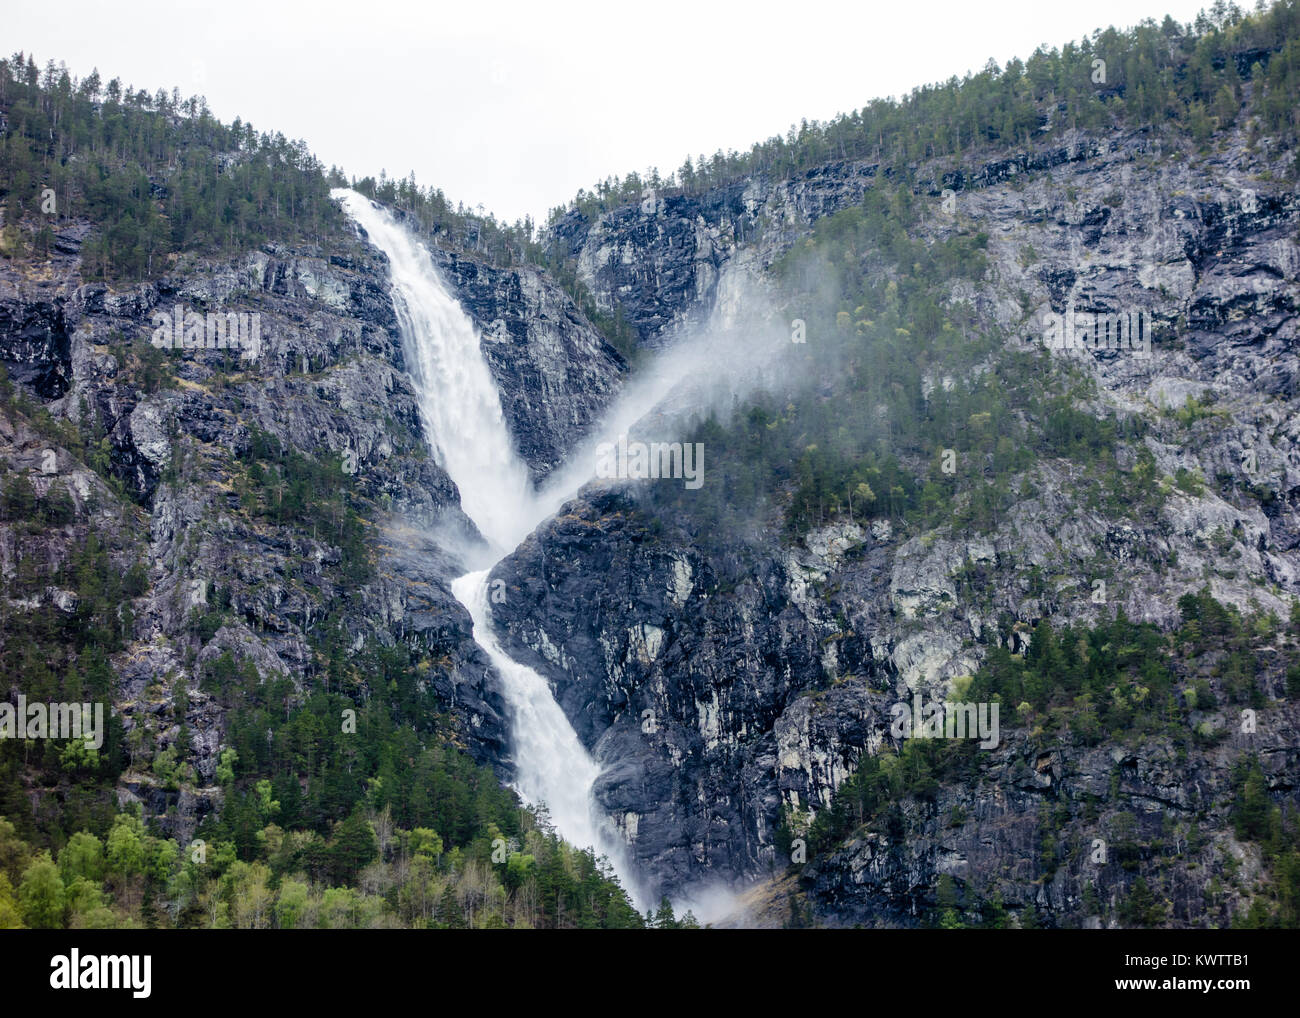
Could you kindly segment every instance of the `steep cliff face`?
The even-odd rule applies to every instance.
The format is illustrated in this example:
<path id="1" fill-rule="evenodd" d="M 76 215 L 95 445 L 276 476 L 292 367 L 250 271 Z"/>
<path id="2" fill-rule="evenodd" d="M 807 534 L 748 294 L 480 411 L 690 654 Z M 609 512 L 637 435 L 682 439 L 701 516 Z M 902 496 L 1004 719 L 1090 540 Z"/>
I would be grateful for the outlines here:
<path id="1" fill-rule="evenodd" d="M 1295 321 L 1300 205 L 1283 179 L 1290 154 L 1231 133 L 1208 155 L 1137 132 L 1111 137 L 1069 136 L 1065 145 L 976 166 L 920 165 L 921 237 L 937 241 L 961 231 L 987 234 L 988 271 L 980 282 L 951 281 L 943 303 L 970 318 L 974 328 L 1006 336 L 1006 352 L 1040 348 L 1053 323 L 1077 314 L 1146 316 L 1151 355 L 1116 350 L 1058 351 L 1097 384 L 1081 410 L 1141 417 L 1161 497 L 1126 514 L 1087 499 L 1085 473 L 1046 455 L 1012 483 L 1021 499 L 985 533 L 951 527 L 895 533 L 884 520 L 783 537 L 739 538 L 725 561 L 703 551 L 697 538 L 629 498 L 590 488 L 496 570 L 511 594 L 493 613 L 513 652 L 547 674 L 582 737 L 611 768 L 598 791 L 645 868 L 669 891 L 717 878 L 751 879 L 775 864 L 780 808 L 815 815 L 862 759 L 887 747 L 887 707 L 916 693 L 944 697 L 954 678 L 975 672 L 992 643 L 1022 651 L 1039 619 L 1088 623 L 1115 613 L 1169 627 L 1178 617 L 1178 597 L 1205 584 L 1222 603 L 1286 615 L 1297 589 Z M 1296 788 L 1293 709 L 1282 702 L 1267 708 L 1267 740 L 1238 739 L 1188 758 L 1159 743 L 1121 750 L 1019 733 L 932 801 L 908 804 L 893 836 L 865 836 L 803 874 L 803 885 L 821 922 L 913 923 L 945 873 L 972 896 L 996 889 L 1009 906 L 1040 908 L 1062 923 L 1095 921 L 1081 889 L 1113 899 L 1124 880 L 1086 872 L 1087 853 L 1073 850 L 1045 870 L 1037 843 L 1040 809 L 1060 810 L 1061 837 L 1079 845 L 1116 813 L 1133 813 L 1144 844 L 1160 826 L 1198 824 L 1205 840 L 1162 885 L 1179 924 L 1226 921 L 1201 912 L 1230 857 L 1257 865 L 1226 828 L 1229 759 L 1241 752 L 1264 754 L 1272 793 L 1289 798 Z M 575 255 L 585 284 L 609 306 L 620 305 L 648 344 L 711 310 L 720 268 L 739 255 L 752 269 L 768 264 L 819 216 L 855 204 L 873 181 L 872 167 L 844 163 L 778 186 L 756 179 L 701 198 L 660 199 L 659 218 L 633 207 L 587 222 L 575 213 L 555 227 L 554 242 Z M 1151 877 L 1163 865 L 1148 853 L 1124 867 Z M 1258 676 L 1271 697 L 1286 697 L 1276 676 Z M 924 379 L 921 398 L 953 378 Z M 1080 806 L 1093 795 L 1106 800 L 1100 814 Z M 980 472 L 985 464 L 960 460 L 957 472 Z M 1231 711 L 1213 723 L 1232 729 Z"/>
<path id="2" fill-rule="evenodd" d="M 647 192 L 642 204 L 613 209 L 593 221 L 574 209 L 551 227 L 546 239 L 552 251 L 576 261 L 578 276 L 604 313 L 621 312 L 647 347 L 659 347 L 675 332 L 705 322 L 717 300 L 723 265 L 739 254 L 763 268 L 813 221 L 858 203 L 878 169 L 873 163 L 840 162 L 809 170 L 796 179 L 774 181 L 760 176 L 696 195 Z"/>
<path id="3" fill-rule="evenodd" d="M 66 390 L 70 371 L 70 344 L 61 308 L 48 302 L 40 301 L 30 302 L 14 299 L 0 306 L 0 334 L 5 338 L 0 357 L 8 366 L 12 377 L 31 386 L 40 395 L 49 398 L 59 396 Z"/>
<path id="4" fill-rule="evenodd" d="M 1034 911 L 1048 922 L 1096 927 L 1113 924 L 1138 872 L 1147 877 L 1163 902 L 1162 926 L 1228 926 L 1262 875 L 1257 848 L 1237 839 L 1229 816 L 1239 794 L 1230 781 L 1233 763 L 1244 754 L 1259 754 L 1270 790 L 1286 795 L 1295 791 L 1297 712 L 1293 705 L 1271 712 L 1257 733 L 1242 734 L 1232 710 L 1215 718 L 1227 736 L 1217 746 L 1188 754 L 1162 738 L 1135 745 L 1086 746 L 1072 739 L 1045 739 L 1015 730 L 995 752 L 973 754 L 974 771 L 940 783 L 933 798 L 902 800 L 888 830 L 860 832 L 839 850 L 809 865 L 799 875 L 817 920 L 828 925 L 915 926 L 937 906 L 937 880 L 946 875 L 962 890 L 957 913 L 975 915 L 995 891 L 1008 911 Z M 887 738 L 890 718 L 886 712 L 872 718 L 878 734 Z"/>
<path id="5" fill-rule="evenodd" d="M 564 459 L 575 438 L 590 429 L 618 390 L 628 365 L 583 316 L 571 299 L 547 275 L 528 265 L 503 270 L 460 256 L 439 252 L 440 267 L 483 336 L 482 349 L 502 395 L 503 406 L 519 451 L 539 481 Z"/>
<path id="6" fill-rule="evenodd" d="M 812 579 L 824 580 L 853 537 L 838 531 L 821 536 L 819 551 L 739 546 L 732 561 L 712 562 L 679 533 L 654 534 L 633 501 L 613 490 L 575 502 L 493 571 L 505 583 L 503 602 L 494 606 L 495 623 L 511 635 L 511 654 L 554 677 L 557 698 L 583 739 L 607 767 L 596 789 L 597 799 L 621 826 L 641 867 L 669 893 L 717 880 L 756 876 L 771 869 L 775 821 L 781 802 L 825 802 L 862 751 L 869 732 L 851 706 L 810 730 L 804 693 L 823 684 L 841 659 L 861 665 L 870 677 L 882 683 L 888 660 L 875 661 L 869 639 L 837 630 L 834 604 L 824 604 L 809 590 Z M 877 603 L 888 591 L 887 555 L 879 545 L 863 556 L 850 601 L 860 607 Z"/>
<path id="7" fill-rule="evenodd" d="M 40 498 L 57 484 L 74 492 L 77 534 L 97 533 L 118 551 L 124 572 L 137 555 L 147 566 L 148 590 L 132 602 L 133 633 L 114 661 L 118 706 L 128 738 L 142 728 L 140 763 L 123 777 L 119 798 L 138 798 L 181 839 L 221 800 L 214 776 L 228 719 L 202 687 L 203 671 L 226 652 L 267 680 L 286 675 L 300 691 L 320 680 L 323 634 L 336 634 L 348 648 L 405 646 L 419 663 L 428 713 L 447 710 L 475 759 L 496 764 L 507 759 L 508 734 L 490 666 L 470 637 L 470 620 L 447 586 L 464 568 L 439 546 L 442 531 L 472 532 L 454 485 L 427 452 L 381 257 L 343 226 L 325 250 L 270 247 L 229 262 L 190 260 L 159 280 L 121 291 L 82 282 L 74 242 L 56 258 L 46 279 L 24 278 L 8 268 L 0 280 L 0 357 L 12 380 L 41 398 L 54 423 L 66 421 L 100 458 L 98 474 L 60 441 L 62 424 L 40 430 L 17 409 L 0 434 L 0 459 L 8 473 L 30 476 Z M 614 392 L 624 365 L 557 287 L 532 270 L 498 271 L 463 257 L 449 257 L 443 270 L 485 333 L 505 322 L 505 333 L 484 342 L 516 443 L 536 475 L 543 476 Z M 279 518 L 243 511 L 254 444 L 326 465 L 360 510 L 363 540 L 345 540 L 345 518 Z M 157 355 L 149 345 L 159 314 L 177 309 L 258 314 L 261 349 L 253 359 L 235 350 L 186 350 Z M 188 746 L 177 747 L 195 768 L 198 784 L 167 792 L 148 770 L 148 761 L 181 735 L 170 714 L 176 688 L 186 690 Z M 5 533 L 4 577 L 15 582 L 20 559 L 43 559 L 52 573 L 67 556 L 69 542 L 0 524 Z M 195 633 L 195 619 L 206 616 L 215 632 Z"/>
<path id="8" fill-rule="evenodd" d="M 758 507 L 746 533 L 711 535 L 619 488 L 591 485 L 494 570 L 506 596 L 491 607 L 506 648 L 547 676 L 581 739 L 607 767 L 595 791 L 654 888 L 671 893 L 762 879 L 787 869 L 788 840 L 828 810 L 852 773 L 899 750 L 889 709 L 916 694 L 941 698 L 999 647 L 1024 652 L 1040 619 L 1087 624 L 1114 615 L 1172 626 L 1181 596 L 1205 586 L 1223 603 L 1285 614 L 1300 585 L 1295 343 L 1300 202 L 1283 180 L 1290 154 L 1231 132 L 1205 153 L 1136 133 L 1087 136 L 969 167 L 937 162 L 912 166 L 919 238 L 929 243 L 979 233 L 989 265 L 980 279 L 947 279 L 937 295 L 944 311 L 1003 344 L 973 367 L 926 373 L 914 398 L 923 415 L 938 393 L 994 370 L 1054 372 L 1057 363 L 1020 357 L 1075 315 L 1143 317 L 1150 349 L 1056 352 L 1094 385 L 1076 398 L 1085 415 L 1119 412 L 1144 423 L 1140 438 L 1117 452 L 1119 470 L 1145 473 L 1152 497 L 1119 509 L 1094 499 L 1087 469 L 1045 454 L 1012 480 L 1019 498 L 988 527 L 907 526 L 841 511 L 831 524 L 787 532 L 778 505 Z M 51 575 L 94 533 L 123 572 L 143 561 L 147 587 L 132 599 L 128 645 L 112 660 L 121 723 L 141 747 L 118 788 L 183 839 L 221 801 L 215 773 L 230 721 L 202 677 L 227 656 L 296 689 L 337 680 L 332 661 L 374 646 L 410 651 L 428 714 L 445 710 L 470 753 L 506 772 L 510 739 L 495 678 L 447 584 L 464 567 L 441 549 L 439 534 L 470 531 L 454 485 L 426 451 L 381 257 L 343 225 L 317 247 L 268 247 L 229 261 L 182 258 L 159 280 L 124 290 L 84 282 L 78 268 L 85 223 L 61 231 L 43 277 L 0 269 L 0 361 L 30 402 L 0 414 L 0 461 L 44 498 L 68 490 L 72 519 L 47 533 L 0 520 L 0 573 L 10 586 L 5 611 L 73 610 L 75 592 L 32 582 L 19 564 L 38 560 Z M 885 824 L 864 828 L 784 881 L 821 923 L 888 925 L 920 923 L 945 875 L 957 881 L 960 908 L 1033 908 L 1055 923 L 1101 923 L 1097 906 L 1129 894 L 1134 872 L 1158 884 L 1176 923 L 1223 922 L 1242 900 L 1260 860 L 1232 831 L 1233 763 L 1246 751 L 1262 758 L 1269 795 L 1295 801 L 1297 722 L 1278 658 L 1258 679 L 1258 732 L 1241 731 L 1230 706 L 1190 712 L 1194 749 L 1164 737 L 1111 745 L 1004 714 L 1004 740 L 920 794 L 904 794 Z M 546 237 L 605 311 L 631 321 L 643 346 L 657 349 L 738 299 L 830 216 L 856 208 L 892 171 L 854 161 L 830 163 L 787 181 L 755 176 L 703 194 L 666 194 L 589 219 L 571 212 Z M 435 261 L 477 326 L 518 449 L 537 480 L 551 473 L 622 387 L 627 366 L 548 275 L 530 266 L 500 269 L 455 252 L 434 251 Z M 262 348 L 255 360 L 217 349 L 152 354 L 153 314 L 177 308 L 258 313 Z M 254 478 L 253 464 L 268 448 L 325 465 L 338 486 L 318 493 L 331 511 L 289 518 L 271 508 L 287 486 Z M 184 734 L 198 781 L 170 789 L 146 765 Z M 854 267 L 907 283 L 907 269 L 862 250 Z M 935 448 L 903 458 L 916 477 L 958 436 L 933 435 Z M 1117 868 L 1089 869 L 1097 837 L 1117 847 Z M 982 475 L 988 459 L 953 457 L 957 476 Z M 759 918 L 789 918 L 783 901 Z M 1214 889 L 1234 865 L 1236 885 Z"/>

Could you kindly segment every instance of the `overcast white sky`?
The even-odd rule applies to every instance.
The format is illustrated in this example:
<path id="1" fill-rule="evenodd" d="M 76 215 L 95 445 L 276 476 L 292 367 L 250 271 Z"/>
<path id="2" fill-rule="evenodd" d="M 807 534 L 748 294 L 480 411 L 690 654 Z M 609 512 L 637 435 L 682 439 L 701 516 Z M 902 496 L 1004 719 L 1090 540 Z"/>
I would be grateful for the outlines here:
<path id="1" fill-rule="evenodd" d="M 1040 42 L 1056 46 L 1110 25 L 1126 27 L 1147 17 L 1191 22 L 1206 0 L 1091 0 L 1086 6 L 1043 0 L 888 2 L 658 0 L 631 5 L 612 0 L 456 3 L 387 0 L 290 2 L 134 0 L 126 6 L 94 0 L 67 0 L 56 5 L 7 3 L 0 31 L 0 49 L 65 62 L 77 77 L 97 66 L 105 80 L 206 95 L 215 114 L 227 122 L 239 115 L 260 128 L 303 139 L 320 158 L 358 176 L 415 172 L 417 181 L 510 221 L 527 213 L 542 222 L 548 210 L 603 177 L 656 166 L 666 175 L 689 155 L 738 148 L 785 131 L 801 118 L 826 119 L 881 97 L 982 68 L 989 58 L 1027 57 Z"/>

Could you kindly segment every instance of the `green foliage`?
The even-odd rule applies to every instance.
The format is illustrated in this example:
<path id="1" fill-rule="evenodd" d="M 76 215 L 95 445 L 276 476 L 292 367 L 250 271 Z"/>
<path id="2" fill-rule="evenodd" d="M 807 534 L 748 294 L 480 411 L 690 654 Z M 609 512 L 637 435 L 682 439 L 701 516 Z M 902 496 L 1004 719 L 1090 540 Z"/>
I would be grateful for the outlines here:
<path id="1" fill-rule="evenodd" d="M 60 447 L 95 471 L 118 496 L 125 496 L 126 488 L 113 471 L 110 442 L 98 417 L 86 412 L 78 424 L 63 417 L 57 417 L 25 389 L 8 382 L 6 369 L 0 363 L 0 410 L 13 415 L 55 446 Z M 5 481 L 6 491 L 0 498 L 0 519 L 23 520 L 29 527 L 70 524 L 75 518 L 74 506 L 65 486 L 61 483 L 47 494 L 44 500 L 37 498 L 28 480 L 15 472 Z M 9 494 L 8 489 L 13 483 L 20 486 Z"/>
<path id="2" fill-rule="evenodd" d="M 55 844 L 82 828 L 97 829 L 116 811 L 111 789 L 126 765 L 126 747 L 121 718 L 106 708 L 115 700 L 115 675 L 108 657 L 121 649 L 133 623 L 124 584 L 121 550 L 107 548 L 93 532 L 76 539 L 50 567 L 47 551 L 28 550 L 19 538 L 19 561 L 15 574 L 0 579 L 0 672 L 32 702 L 100 704 L 103 710 L 104 742 L 97 751 L 80 740 L 0 740 L 0 810 L 15 820 L 26 837 L 41 833 Z M 68 592 L 73 597 L 60 605 L 43 595 L 49 586 Z M 30 800 L 31 786 L 51 792 L 48 806 Z M 29 598 L 35 606 L 11 610 L 6 599 Z M 22 485 L 10 485 L 5 498 L 7 502 Z M 47 572 L 33 568 L 38 561 Z"/>
<path id="3" fill-rule="evenodd" d="M 347 819 L 335 823 L 329 858 L 330 875 L 333 881 L 342 884 L 354 883 L 362 868 L 377 856 L 378 847 L 374 832 L 359 809 L 355 809 Z"/>
<path id="4" fill-rule="evenodd" d="M 697 491 L 656 484 L 639 494 L 655 518 L 679 521 L 706 550 L 779 513 L 791 538 L 831 521 L 887 520 L 914 533 L 946 526 L 963 532 L 995 530 L 1031 491 L 1035 473 L 1044 469 L 1069 472 L 1089 509 L 1114 513 L 1157 507 L 1163 497 L 1141 418 L 1095 410 L 1095 383 L 1061 359 L 1008 347 L 1002 335 L 979 332 L 970 312 L 943 296 L 954 278 L 980 279 L 985 271 L 985 234 L 960 230 L 938 241 L 913 241 L 909 227 L 918 217 L 914 195 L 896 182 L 878 180 L 859 204 L 818 220 L 806 242 L 794 246 L 772 266 L 786 294 L 789 313 L 805 321 L 808 342 L 791 347 L 792 371 L 773 392 L 698 422 L 683 438 L 703 444 L 708 462 L 705 484 Z M 1123 468 L 1123 449 L 1136 449 Z"/>
<path id="5" fill-rule="evenodd" d="M 216 770 L 216 780 L 223 787 L 233 783 L 235 772 L 234 768 L 238 758 L 237 751 L 227 748 L 221 752 Z"/>
<path id="6" fill-rule="evenodd" d="M 658 929 L 680 929 L 681 925 L 675 916 L 673 907 L 668 897 L 663 897 L 657 910 L 647 912 L 645 925 L 649 928 Z"/>
<path id="7" fill-rule="evenodd" d="M 1179 599 L 1183 624 L 1168 636 L 1149 623 L 1132 624 L 1120 608 L 1113 620 L 1104 620 L 1091 629 L 1055 628 L 1044 619 L 1033 631 L 1029 652 L 1022 658 L 1003 647 L 992 647 L 967 696 L 976 701 L 998 699 L 1005 704 L 1026 704 L 1044 725 L 1067 725 L 1076 738 L 1089 745 L 1147 734 L 1167 734 L 1179 739 L 1187 739 L 1191 711 L 1212 710 L 1220 700 L 1261 707 L 1265 700 L 1257 677 L 1268 669 L 1269 653 L 1237 610 L 1219 603 L 1205 590 Z"/>
<path id="8" fill-rule="evenodd" d="M 1138 876 L 1134 882 L 1127 896 L 1122 899 L 1117 910 L 1120 918 L 1127 926 L 1139 928 L 1155 928 L 1162 924 L 1168 914 L 1168 903 L 1160 898 L 1149 887 L 1144 877 Z"/>
<path id="9" fill-rule="evenodd" d="M 1266 781 L 1257 759 L 1248 759 L 1243 757 L 1237 761 L 1233 774 L 1233 801 L 1232 818 L 1237 838 L 1244 840 L 1262 840 L 1268 837 L 1271 811 L 1271 801 L 1268 795 Z"/>
<path id="10" fill-rule="evenodd" d="M 1277 620 L 1263 615 L 1247 619 L 1203 590 L 1180 599 L 1182 626 L 1167 635 L 1151 624 L 1130 622 L 1122 611 L 1090 628 L 1038 623 L 1024 657 L 994 645 L 962 694 L 963 702 L 1001 702 L 1001 725 L 1021 724 L 1087 745 L 1161 735 L 1185 747 L 1193 743 L 1194 712 L 1213 710 L 1219 698 L 1249 703 L 1260 687 L 1259 677 L 1278 669 Z M 861 828 L 877 831 L 894 843 L 906 841 L 910 828 L 902 803 L 936 803 L 940 787 L 972 786 L 979 780 L 979 759 L 972 740 L 907 740 L 897 753 L 886 751 L 861 758 L 855 771 L 838 787 L 830 807 L 818 811 L 807 832 L 808 858 L 834 851 Z M 1294 927 L 1300 924 L 1300 824 L 1279 805 L 1257 758 L 1243 756 L 1232 768 L 1230 818 L 1238 840 L 1259 842 L 1268 872 L 1262 893 L 1232 922 L 1238 926 Z M 1152 844 L 1141 839 L 1137 818 L 1130 812 L 1112 813 L 1104 829 L 1111 861 L 1127 872 L 1142 871 L 1118 902 L 1117 914 L 1125 926 L 1157 927 L 1168 919 L 1170 904 L 1150 882 Z M 956 885 L 942 880 L 928 922 L 948 928 L 966 924 L 963 916 L 978 908 L 982 925 L 1006 925 L 1001 900 L 981 899 L 962 910 Z M 1065 841 L 1060 834 L 1073 813 L 1063 802 L 1057 811 L 1040 811 L 1038 869 L 1046 880 L 1062 864 Z M 776 836 L 777 852 L 787 852 L 793 830 L 791 818 L 785 816 Z M 1184 843 L 1188 852 L 1197 853 L 1204 843 L 1194 823 Z M 1085 893 L 1089 915 L 1102 914 L 1095 886 Z M 1244 688 L 1239 673 L 1250 675 L 1249 689 Z M 1020 924 L 1038 919 L 1025 913 Z"/>
<path id="11" fill-rule="evenodd" d="M 1086 744 L 1095 744 L 1103 738 L 1120 739 L 1131 733 L 1165 732 L 1170 711 L 1182 715 L 1165 636 L 1152 624 L 1131 624 L 1120 608 L 1113 620 L 1105 621 L 1090 629 L 1055 628 L 1044 619 L 1034 628 L 1028 653 L 1022 658 L 1003 647 L 992 647 L 967 696 L 976 703 L 998 699 L 1004 704 L 1028 704 L 1038 716 L 1054 710 L 1053 719 L 1069 724 L 1076 737 Z"/>
<path id="12" fill-rule="evenodd" d="M 644 924 L 605 862 L 564 843 L 542 818 L 520 808 L 506 792 L 498 808 L 484 802 L 466 835 L 444 853 L 442 837 L 428 828 L 395 828 L 389 807 L 378 813 L 360 805 L 335 825 L 330 839 L 269 824 L 256 832 L 253 849 L 245 854 L 211 830 L 204 852 L 182 851 L 175 842 L 148 832 L 135 812 L 116 815 L 104 841 L 84 830 L 71 837 L 55 859 L 50 851 L 33 852 L 0 816 L 0 929 L 25 927 L 63 929 L 149 927 L 336 928 L 395 926 L 442 928 L 636 928 Z M 496 863 L 495 844 L 506 833 L 524 849 L 510 852 L 504 866 Z M 697 928 L 698 922 L 690 914 L 663 924 L 665 928 Z"/>
<path id="13" fill-rule="evenodd" d="M 226 652 L 205 665 L 201 687 L 220 700 L 231 723 L 217 775 L 227 794 L 222 816 L 209 819 L 200 833 L 210 844 L 231 845 L 241 861 L 267 864 L 267 899 L 274 896 L 274 881 L 284 874 L 309 890 L 293 889 L 282 920 L 295 926 L 388 923 L 458 927 L 488 924 L 582 926 L 639 925 L 639 918 L 603 863 L 568 846 L 524 810 L 490 770 L 478 766 L 449 742 L 426 676 L 427 662 L 403 647 L 351 651 L 349 637 L 327 620 L 320 628 L 321 687 L 299 693 L 287 676 L 264 676 Z M 248 871 L 226 897 L 229 923 L 275 923 L 278 905 L 243 914 L 238 903 L 263 897 L 255 871 Z M 397 894 L 379 902 L 342 892 L 360 885 L 376 866 L 405 875 Z M 496 837 L 527 846 L 507 853 L 502 866 L 492 855 Z M 342 723 L 347 710 L 356 711 L 355 731 Z"/>
<path id="14" fill-rule="evenodd" d="M 105 874 L 106 861 L 103 842 L 91 833 L 83 831 L 73 835 L 59 854 L 59 866 L 63 880 L 69 884 L 80 878 L 96 881 L 102 880 Z"/>
<path id="15" fill-rule="evenodd" d="M 942 782 L 961 781 L 976 774 L 975 743 L 964 740 L 905 740 L 899 753 L 864 756 L 855 771 L 837 789 L 831 807 L 818 812 L 806 836 L 809 859 L 837 845 L 856 829 L 866 825 L 896 838 L 902 835 L 902 817 L 898 810 L 900 801 L 911 798 L 933 803 Z"/>
<path id="16" fill-rule="evenodd" d="M 281 525 L 292 525 L 316 538 L 329 541 L 339 547 L 341 553 L 340 576 L 349 586 L 363 583 L 371 576 L 372 568 L 365 528 L 359 513 L 360 499 L 353 486 L 342 458 L 323 460 L 310 457 L 280 443 L 265 432 L 254 429 L 240 459 L 246 471 L 233 482 L 243 509 L 255 518 Z"/>
<path id="17" fill-rule="evenodd" d="M 22 920 L 21 905 L 17 898 L 11 881 L 6 873 L 0 872 L 0 930 L 8 930 L 25 928 Z"/>
<path id="18" fill-rule="evenodd" d="M 712 157 L 687 158 L 681 168 L 662 180 L 657 171 L 607 179 L 550 214 L 552 225 L 569 212 L 591 217 L 606 209 L 641 201 L 646 187 L 662 193 L 700 193 L 758 173 L 778 181 L 836 160 L 869 160 L 881 165 L 876 175 L 906 175 L 919 160 L 947 158 L 969 164 L 974 158 L 1057 138 L 1080 129 L 1146 128 L 1155 123 L 1198 144 L 1239 119 L 1248 81 L 1253 84 L 1252 107 L 1264 130 L 1288 146 L 1300 138 L 1300 114 L 1293 99 L 1300 89 L 1300 4 L 1285 0 L 1248 15 L 1233 4 L 1219 4 L 1185 27 L 1168 16 L 1160 24 L 1150 18 L 1125 31 L 1110 27 L 1058 48 L 1042 45 L 1027 59 L 1012 59 L 1002 68 L 991 60 L 981 72 L 917 88 L 900 99 L 879 99 L 827 122 L 804 121 L 742 153 L 717 151 Z M 1107 80 L 1103 88 L 1092 82 L 1093 59 L 1106 60 Z M 1262 63 L 1252 56 L 1262 50 Z"/>
<path id="19" fill-rule="evenodd" d="M 950 874 L 942 874 L 939 878 L 936 888 L 936 908 L 938 912 L 937 927 L 944 929 L 959 929 L 966 928 L 966 924 L 962 920 L 959 905 L 959 895 L 956 883 Z"/>
<path id="20" fill-rule="evenodd" d="M 58 868 L 47 852 L 42 852 L 24 871 L 18 890 L 18 898 L 23 923 L 29 928 L 57 929 L 63 926 L 66 905 L 65 890 Z"/>
<path id="21" fill-rule="evenodd" d="M 107 840 L 107 860 L 109 873 L 124 881 L 143 873 L 147 853 L 146 836 L 142 822 L 135 814 L 120 814 L 115 818 Z"/>
<path id="22" fill-rule="evenodd" d="M 1189 471 L 1185 468 L 1179 467 L 1175 474 L 1175 483 L 1180 490 L 1194 497 L 1200 497 L 1204 492 L 1204 481 L 1198 472 Z"/>
<path id="23" fill-rule="evenodd" d="M 527 260 L 543 260 L 541 250 L 534 238 L 534 223 L 529 215 L 509 226 L 479 206 L 476 214 L 459 202 L 454 209 L 440 188 L 418 186 L 413 171 L 406 179 L 389 178 L 382 171 L 379 180 L 369 177 L 351 181 L 351 186 L 360 193 L 406 214 L 408 225 L 425 234 L 440 248 L 452 247 L 500 266 L 509 266 Z M 334 184 L 345 184 L 340 175 L 332 174 Z"/>
<path id="24" fill-rule="evenodd" d="M 31 55 L 18 54 L 0 62 L 0 106 L 9 128 L 0 138 L 0 197 L 8 224 L 31 221 L 25 233 L 10 237 L 9 253 L 45 257 L 52 239 L 51 223 L 83 216 L 99 226 L 82 247 L 82 271 L 88 276 L 121 282 L 161 274 L 179 252 L 228 253 L 260 246 L 270 240 L 291 241 L 312 238 L 339 219 L 322 168 L 303 143 L 259 132 L 238 120 L 227 127 L 210 116 L 205 99 L 125 87 L 116 79 L 104 85 L 97 72 L 79 81 L 51 62 L 41 72 Z M 54 190 L 57 207 L 52 215 L 41 211 L 43 189 Z"/>
<path id="25" fill-rule="evenodd" d="M 173 743 L 158 753 L 154 758 L 152 764 L 152 771 L 162 787 L 170 791 L 177 791 L 182 783 L 193 780 L 192 767 L 182 759 L 177 745 Z"/>

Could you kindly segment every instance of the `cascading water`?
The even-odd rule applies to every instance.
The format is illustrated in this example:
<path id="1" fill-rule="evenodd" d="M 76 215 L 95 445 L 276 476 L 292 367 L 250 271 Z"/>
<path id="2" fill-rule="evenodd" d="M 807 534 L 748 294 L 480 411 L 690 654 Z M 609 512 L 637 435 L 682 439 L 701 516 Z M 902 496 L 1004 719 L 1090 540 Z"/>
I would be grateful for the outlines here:
<path id="1" fill-rule="evenodd" d="M 512 550 L 527 533 L 523 528 L 531 515 L 531 485 L 527 469 L 517 456 L 506 425 L 496 384 L 481 353 L 477 331 L 457 302 L 444 287 L 427 250 L 384 210 L 350 189 L 335 189 L 332 194 L 389 260 L 393 303 L 403 338 L 404 350 L 419 402 L 426 437 L 439 464 L 460 489 L 461 507 L 493 546 L 498 558 Z"/>
<path id="2" fill-rule="evenodd" d="M 609 839 L 594 820 L 591 808 L 591 789 L 601 769 L 589 756 L 551 693 L 547 682 L 535 671 L 512 660 L 500 646 L 491 627 L 486 582 L 487 570 L 469 573 L 453 581 L 451 591 L 468 609 L 473 620 L 473 636 L 488 656 L 510 694 L 512 710 L 512 732 L 518 769 L 516 788 L 529 802 L 545 802 L 564 836 L 579 846 L 600 846 Z"/>
<path id="3" fill-rule="evenodd" d="M 548 514 L 553 500 L 537 498 L 507 429 L 496 385 L 482 354 L 474 325 L 442 283 L 428 251 L 383 209 L 353 190 L 338 188 L 331 194 L 389 260 L 392 296 L 427 438 L 438 462 L 459 489 L 462 508 L 492 547 L 494 563 L 514 549 Z M 595 814 L 592 787 L 601 770 L 581 743 L 542 676 L 508 657 L 492 632 L 486 580 L 490 568 L 467 573 L 453 581 L 450 589 L 472 615 L 473 635 L 499 673 L 512 727 L 517 791 L 531 804 L 545 803 L 557 829 L 569 842 L 605 854 L 637 908 L 645 907 L 617 834 Z"/>

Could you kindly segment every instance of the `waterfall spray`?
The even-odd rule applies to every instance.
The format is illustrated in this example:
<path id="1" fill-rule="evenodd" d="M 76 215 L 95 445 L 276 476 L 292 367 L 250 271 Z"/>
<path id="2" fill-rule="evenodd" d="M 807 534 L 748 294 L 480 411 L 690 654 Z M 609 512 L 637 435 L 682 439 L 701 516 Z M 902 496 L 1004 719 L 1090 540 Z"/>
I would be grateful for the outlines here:
<path id="1" fill-rule="evenodd" d="M 331 193 L 389 261 L 392 297 L 427 439 L 439 463 L 459 489 L 462 508 L 492 547 L 493 564 L 510 552 L 548 515 L 549 501 L 535 497 L 526 465 L 520 460 L 506 425 L 496 384 L 482 354 L 477 330 L 442 281 L 428 251 L 384 209 L 354 191 L 340 188 Z M 542 675 L 510 658 L 496 639 L 491 624 L 485 569 L 460 576 L 451 585 L 453 595 L 470 611 L 474 636 L 499 674 L 511 724 L 517 791 L 530 804 L 545 803 L 558 832 L 568 841 L 606 856 L 637 908 L 644 908 L 625 850 L 612 824 L 596 813 L 591 790 L 602 769 L 585 750 Z"/>

